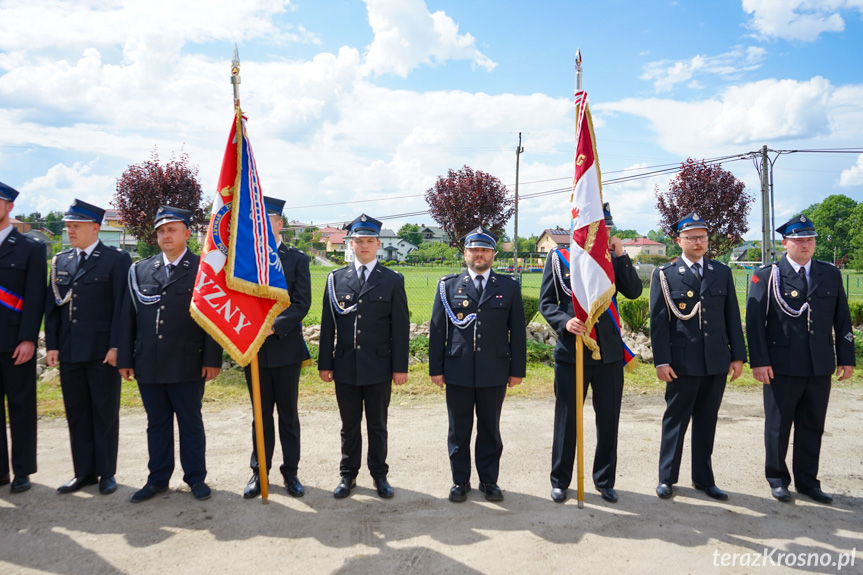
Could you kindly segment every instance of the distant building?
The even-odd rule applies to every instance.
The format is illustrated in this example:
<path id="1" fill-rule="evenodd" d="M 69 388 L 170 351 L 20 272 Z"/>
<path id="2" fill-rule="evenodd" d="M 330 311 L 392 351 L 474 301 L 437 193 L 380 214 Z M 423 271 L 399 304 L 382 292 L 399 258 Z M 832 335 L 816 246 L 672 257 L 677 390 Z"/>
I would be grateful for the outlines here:
<path id="1" fill-rule="evenodd" d="M 342 233 L 331 233 L 326 239 L 326 252 L 333 252 L 344 253 L 346 250 L 346 238 L 347 232 L 343 231 Z"/>
<path id="2" fill-rule="evenodd" d="M 419 247 L 399 237 L 393 230 L 382 227 L 379 238 L 381 242 L 381 246 L 377 252 L 377 259 L 380 261 L 395 261 L 400 262 L 405 261 L 407 255 Z M 345 262 L 351 262 L 354 260 L 354 253 L 348 248 L 345 249 Z"/>
<path id="3" fill-rule="evenodd" d="M 643 237 L 638 238 L 630 238 L 622 240 L 622 245 L 626 254 L 633 258 L 643 255 L 653 255 L 666 256 L 666 244 L 654 241 Z"/>
<path id="4" fill-rule="evenodd" d="M 422 224 L 417 224 L 423 237 L 423 241 L 430 242 L 446 243 L 448 246 L 451 242 L 450 234 L 438 226 L 426 226 Z"/>
<path id="5" fill-rule="evenodd" d="M 570 234 L 568 230 L 558 229 L 545 229 L 540 235 L 536 243 L 536 251 L 540 253 L 548 253 L 559 247 L 570 245 Z"/>
<path id="6" fill-rule="evenodd" d="M 15 218 L 10 218 L 10 221 L 13 227 L 20 233 L 25 234 L 32 229 L 32 225 L 28 222 L 23 222 Z"/>

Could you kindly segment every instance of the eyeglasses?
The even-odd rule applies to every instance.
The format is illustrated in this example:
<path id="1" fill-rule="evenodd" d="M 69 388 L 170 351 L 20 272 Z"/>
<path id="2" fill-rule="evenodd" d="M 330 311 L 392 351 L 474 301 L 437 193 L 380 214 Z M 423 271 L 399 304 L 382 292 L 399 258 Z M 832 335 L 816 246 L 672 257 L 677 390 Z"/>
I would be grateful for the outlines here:
<path id="1" fill-rule="evenodd" d="M 708 235 L 699 235 L 697 236 L 681 236 L 682 239 L 690 243 L 707 243 L 708 239 Z"/>

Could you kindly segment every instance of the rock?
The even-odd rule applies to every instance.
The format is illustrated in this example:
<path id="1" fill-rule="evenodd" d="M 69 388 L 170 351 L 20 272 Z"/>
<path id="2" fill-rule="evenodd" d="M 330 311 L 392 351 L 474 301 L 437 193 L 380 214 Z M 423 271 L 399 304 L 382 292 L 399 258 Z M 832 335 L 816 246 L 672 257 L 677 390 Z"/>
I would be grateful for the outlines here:
<path id="1" fill-rule="evenodd" d="M 642 349 L 641 358 L 643 362 L 648 363 L 652 363 L 653 359 L 653 353 L 651 348 L 644 346 Z"/>
<path id="2" fill-rule="evenodd" d="M 59 368 L 49 368 L 43 373 L 41 377 L 41 381 L 45 384 L 52 385 L 59 385 L 60 377 Z"/>
<path id="3" fill-rule="evenodd" d="M 221 368 L 222 370 L 226 370 L 232 368 L 233 366 L 231 363 L 231 362 L 226 361 L 222 363 Z"/>
<path id="4" fill-rule="evenodd" d="M 635 342 L 640 345 L 644 345 L 648 343 L 649 342 L 649 338 L 645 335 L 642 333 L 638 333 L 635 338 Z"/>

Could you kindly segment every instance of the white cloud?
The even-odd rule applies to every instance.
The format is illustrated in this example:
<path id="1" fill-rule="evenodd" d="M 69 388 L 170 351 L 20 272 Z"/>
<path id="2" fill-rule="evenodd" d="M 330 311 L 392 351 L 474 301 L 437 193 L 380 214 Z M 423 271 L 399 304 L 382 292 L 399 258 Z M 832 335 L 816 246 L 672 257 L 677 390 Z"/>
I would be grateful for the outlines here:
<path id="1" fill-rule="evenodd" d="M 458 25 L 441 10 L 430 14 L 424 0 L 365 0 L 370 25 L 375 37 L 365 53 L 365 71 L 374 75 L 391 74 L 404 77 L 412 70 L 421 64 L 434 65 L 443 63 L 449 60 L 470 60 L 474 66 L 492 70 L 498 65 L 477 49 L 475 39 L 471 34 L 458 34 Z"/>
<path id="2" fill-rule="evenodd" d="M 813 42 L 824 32 L 841 32 L 846 24 L 839 12 L 846 11 L 856 11 L 863 14 L 863 1 L 859 0 L 742 0 L 742 6 L 745 13 L 752 16 L 747 26 L 756 31 L 756 36 L 767 39 L 781 39 L 793 41 Z"/>
<path id="3" fill-rule="evenodd" d="M 733 77 L 738 75 L 742 72 L 754 70 L 761 66 L 766 56 L 766 50 L 760 47 L 751 47 L 736 47 L 728 52 L 714 56 L 698 55 L 686 61 L 673 61 L 665 60 L 648 63 L 640 79 L 652 81 L 657 92 L 666 92 L 671 90 L 676 84 L 688 82 L 696 74 L 704 75 L 709 74 L 725 77 Z M 692 82 L 689 87 L 701 87 L 697 82 Z"/>
<path id="4" fill-rule="evenodd" d="M 840 176 L 839 185 L 841 187 L 852 187 L 863 186 L 863 155 L 859 155 L 856 164 L 850 168 L 843 170 Z"/>
<path id="5" fill-rule="evenodd" d="M 815 77 L 807 81 L 769 79 L 728 88 L 715 99 L 688 102 L 666 99 L 629 99 L 598 105 L 597 109 L 624 112 L 648 119 L 659 136 L 660 144 L 665 148 L 681 156 L 710 157 L 712 153 L 700 154 L 699 151 L 746 144 L 776 143 L 795 139 L 828 137 L 840 130 L 850 134 L 863 129 L 863 107 L 860 97 L 863 86 L 847 87 L 838 90 L 822 77 Z"/>
<path id="6" fill-rule="evenodd" d="M 99 162 L 95 160 L 88 164 L 76 163 L 70 166 L 63 164 L 57 164 L 50 168 L 45 175 L 37 177 L 21 187 L 21 193 L 27 197 L 29 207 L 34 205 L 36 210 L 45 215 L 52 211 L 65 211 L 71 205 L 72 199 L 77 198 L 108 209 L 110 199 L 113 194 L 105 190 L 112 190 L 116 183 L 116 179 L 110 176 L 93 174 L 93 166 Z"/>

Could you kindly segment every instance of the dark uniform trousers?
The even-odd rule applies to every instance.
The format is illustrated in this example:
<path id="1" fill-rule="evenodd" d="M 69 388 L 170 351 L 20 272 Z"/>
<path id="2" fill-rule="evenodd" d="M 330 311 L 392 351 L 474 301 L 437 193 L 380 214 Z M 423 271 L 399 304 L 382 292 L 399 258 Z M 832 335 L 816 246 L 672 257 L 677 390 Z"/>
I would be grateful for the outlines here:
<path id="1" fill-rule="evenodd" d="M 161 254 L 139 261 L 135 273 L 142 296 L 160 295 L 159 301 L 150 305 L 143 304 L 129 291 L 124 301 L 120 345 L 118 349 L 118 368 L 134 368 L 141 396 L 148 418 L 147 435 L 150 461 L 148 484 L 158 488 L 167 486 L 174 469 L 174 445 L 173 420 L 176 416 L 180 438 L 180 456 L 186 484 L 192 485 L 204 480 L 207 473 L 205 459 L 206 442 L 201 410 L 204 388 L 203 367 L 219 367 L 221 363 L 221 348 L 192 318 L 189 311 L 194 282 L 200 257 L 187 250 L 169 280 L 166 275 Z"/>
<path id="2" fill-rule="evenodd" d="M 439 295 L 435 295 L 429 337 L 429 375 L 444 375 L 449 425 L 447 440 L 453 483 L 466 484 L 471 476 L 471 458 L 470 443 L 476 415 L 476 433 L 474 460 L 479 480 L 484 483 L 497 483 L 503 446 L 500 428 L 500 417 L 509 377 L 524 377 L 526 369 L 526 336 L 524 326 L 524 310 L 519 285 L 511 277 L 491 272 L 480 296 L 469 273 L 466 269 L 462 274 L 452 274 L 441 279 L 450 309 L 458 321 L 475 312 L 475 323 L 460 329 L 453 324 Z"/>
<path id="3" fill-rule="evenodd" d="M 765 475 L 770 487 L 786 487 L 792 482 L 786 460 L 792 425 L 794 429 L 793 470 L 795 487 L 805 490 L 821 487 L 817 476 L 832 375 L 838 365 L 855 365 L 853 334 L 847 300 L 839 270 L 827 262 L 812 260 L 807 285 L 784 256 L 778 263 L 763 267 L 753 275 L 747 302 L 746 326 L 752 367 L 771 366 L 775 377 L 763 389 L 765 416 Z M 804 312 L 798 317 L 790 317 L 783 312 L 768 287 L 770 276 L 775 265 L 779 269 L 781 297 L 796 311 L 807 301 L 811 307 L 811 316 Z"/>
<path id="4" fill-rule="evenodd" d="M 75 476 L 79 478 L 94 475 L 111 478 L 116 472 L 119 434 L 119 410 L 121 391 L 121 378 L 116 368 L 103 362 L 109 349 L 118 347 L 122 306 L 127 286 L 130 256 L 126 253 L 98 242 L 82 266 L 78 268 L 78 258 L 75 248 L 58 253 L 53 263 L 52 282 L 47 295 L 45 321 L 46 346 L 47 350 L 58 350 L 61 385 L 69 430 Z M 57 306 L 57 295 L 62 299 L 68 295 L 69 289 L 73 292 L 67 303 Z"/>
<path id="5" fill-rule="evenodd" d="M 0 309 L 0 366 L 0 409 L 3 413 L 4 428 L 0 436 L 0 475 L 9 475 L 9 453 L 6 431 L 6 403 L 9 409 L 8 419 L 12 445 L 11 466 L 15 476 L 24 476 L 37 472 L 36 455 L 37 420 L 36 409 L 36 350 L 30 361 L 16 366 L 12 357 L 15 349 L 22 340 L 37 343 L 44 310 L 47 279 L 45 246 L 39 242 L 13 229 L 0 246 L 0 287 L 3 291 Z M 20 306 L 14 305 L 13 300 L 24 300 Z"/>
<path id="6" fill-rule="evenodd" d="M 329 289 L 324 290 L 318 368 L 324 371 L 332 370 L 335 383 L 335 391 L 342 423 L 341 434 L 342 455 L 340 463 L 340 475 L 354 477 L 359 473 L 362 449 L 361 423 L 364 406 L 369 444 L 367 463 L 373 479 L 387 476 L 387 418 L 392 386 L 392 374 L 408 372 L 409 340 L 409 316 L 403 276 L 379 264 L 374 265 L 362 287 L 353 264 L 332 272 L 336 301 L 344 310 L 356 304 L 356 311 L 342 315 L 333 311 Z"/>
<path id="7" fill-rule="evenodd" d="M 666 409 L 663 417 L 659 464 L 659 482 L 672 485 L 678 482 L 685 437 L 691 419 L 691 475 L 694 483 L 707 487 L 716 486 L 711 460 L 719 411 L 731 361 L 746 361 L 746 351 L 733 277 L 729 268 L 720 262 L 704 258 L 702 279 L 698 279 L 682 259 L 655 269 L 651 283 L 650 303 L 651 309 L 651 338 L 655 365 L 670 365 L 678 377 L 666 383 Z M 688 316 L 700 302 L 701 312 L 686 320 L 679 319 L 669 308 L 663 291 L 660 273 L 664 277 L 674 310 Z"/>
<path id="8" fill-rule="evenodd" d="M 300 423 L 298 413 L 298 387 L 303 362 L 310 357 L 302 332 L 302 322 L 311 305 L 311 287 L 308 256 L 300 250 L 280 243 L 278 252 L 292 304 L 276 318 L 272 328 L 274 333 L 266 338 L 258 354 L 262 416 L 267 470 L 272 469 L 272 461 L 275 448 L 275 427 L 273 417 L 274 408 L 278 410 L 279 437 L 283 459 L 280 471 L 284 477 L 296 476 L 300 458 Z M 258 471 L 258 458 L 254 417 L 252 423 L 252 452 L 249 465 L 253 470 Z M 250 366 L 244 369 L 247 386 L 252 398 Z"/>
<path id="9" fill-rule="evenodd" d="M 566 330 L 566 322 L 575 316 L 572 300 L 562 289 L 561 278 L 557 276 L 554 258 L 558 257 L 556 249 L 548 255 L 544 271 L 540 295 L 540 311 L 559 336 L 555 349 L 555 406 L 551 480 L 552 487 L 566 489 L 571 482 L 576 449 L 575 336 Z M 615 484 L 619 420 L 624 379 L 623 346 L 620 334 L 610 314 L 604 313 L 595 325 L 595 331 L 601 354 L 601 360 L 593 360 L 589 349 L 584 349 L 584 394 L 592 388 L 597 438 L 592 477 L 597 488 L 613 488 Z M 643 287 L 628 255 L 618 256 L 611 254 L 617 291 L 630 299 L 639 298 Z M 561 264 L 562 281 L 568 286 L 570 282 L 570 273 L 565 265 Z"/>

